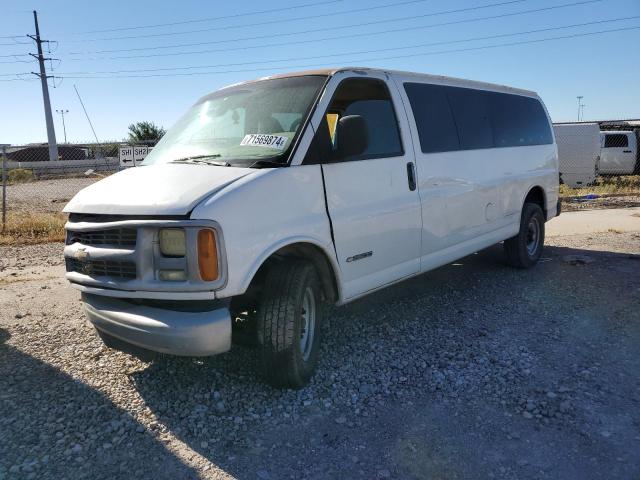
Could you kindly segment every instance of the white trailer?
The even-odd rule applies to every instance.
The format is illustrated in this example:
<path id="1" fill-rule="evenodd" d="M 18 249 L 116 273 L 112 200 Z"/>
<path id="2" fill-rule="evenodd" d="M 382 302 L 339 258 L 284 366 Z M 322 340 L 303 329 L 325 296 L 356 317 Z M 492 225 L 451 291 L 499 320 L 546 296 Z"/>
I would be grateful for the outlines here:
<path id="1" fill-rule="evenodd" d="M 553 126 L 558 149 L 559 169 L 561 182 L 571 187 L 576 188 L 593 184 L 598 174 L 601 150 L 600 131 L 598 123 L 560 123 Z"/>

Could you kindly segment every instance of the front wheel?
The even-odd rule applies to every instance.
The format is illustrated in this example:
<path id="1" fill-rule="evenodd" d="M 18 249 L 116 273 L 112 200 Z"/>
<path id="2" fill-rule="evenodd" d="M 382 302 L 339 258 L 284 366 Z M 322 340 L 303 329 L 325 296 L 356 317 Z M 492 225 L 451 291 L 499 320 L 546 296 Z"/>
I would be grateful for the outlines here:
<path id="1" fill-rule="evenodd" d="M 529 268 L 535 265 L 538 261 L 541 255 L 544 244 L 545 230 L 545 221 L 543 212 L 539 205 L 531 203 L 525 203 L 521 217 L 520 230 L 518 234 L 504 242 L 504 246 L 509 264 L 518 268 Z"/>
<path id="2" fill-rule="evenodd" d="M 308 261 L 296 259 L 275 263 L 270 269 L 266 277 L 262 296 L 258 309 L 258 342 L 261 349 L 262 365 L 266 380 L 274 386 L 290 388 L 300 388 L 307 384 L 314 372 L 317 364 L 321 327 L 324 312 L 322 290 L 318 275 L 313 265 Z"/>

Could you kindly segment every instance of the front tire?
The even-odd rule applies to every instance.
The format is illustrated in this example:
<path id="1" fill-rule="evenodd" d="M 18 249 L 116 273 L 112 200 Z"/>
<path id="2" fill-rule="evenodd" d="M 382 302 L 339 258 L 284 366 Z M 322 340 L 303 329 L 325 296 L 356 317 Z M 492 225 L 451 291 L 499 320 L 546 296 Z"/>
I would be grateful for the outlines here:
<path id="1" fill-rule="evenodd" d="M 531 203 L 525 203 L 521 217 L 520 230 L 518 234 L 504 242 L 504 247 L 507 257 L 508 263 L 517 268 L 529 268 L 534 266 L 538 261 L 543 251 L 545 232 L 545 220 L 543 212 L 539 205 Z"/>
<path id="2" fill-rule="evenodd" d="M 307 384 L 316 369 L 320 340 L 321 326 L 324 314 L 322 289 L 318 275 L 313 265 L 306 260 L 288 260 L 273 264 L 266 276 L 261 300 L 258 309 L 258 342 L 260 346 L 263 371 L 267 381 L 274 386 L 289 388 L 300 388 Z"/>

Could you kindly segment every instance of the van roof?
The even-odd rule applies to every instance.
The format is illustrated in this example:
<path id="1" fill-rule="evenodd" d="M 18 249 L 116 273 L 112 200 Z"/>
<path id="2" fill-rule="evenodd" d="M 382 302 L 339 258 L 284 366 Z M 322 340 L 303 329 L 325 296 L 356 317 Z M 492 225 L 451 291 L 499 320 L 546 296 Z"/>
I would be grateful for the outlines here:
<path id="1" fill-rule="evenodd" d="M 499 91 L 511 93 L 516 93 L 529 96 L 537 96 L 536 92 L 529 90 L 521 89 L 503 85 L 438 75 L 386 69 L 363 67 L 338 67 L 336 68 L 331 68 L 308 70 L 278 74 L 259 78 L 248 82 L 239 82 L 246 83 L 269 79 L 293 77 L 311 75 L 319 75 L 332 76 L 338 73 L 345 72 L 358 72 L 362 73 L 369 72 L 386 73 L 388 74 L 415 78 L 417 80 L 438 83 L 450 84 L 456 86 L 462 86 L 479 89 L 486 89 L 494 91 Z"/>

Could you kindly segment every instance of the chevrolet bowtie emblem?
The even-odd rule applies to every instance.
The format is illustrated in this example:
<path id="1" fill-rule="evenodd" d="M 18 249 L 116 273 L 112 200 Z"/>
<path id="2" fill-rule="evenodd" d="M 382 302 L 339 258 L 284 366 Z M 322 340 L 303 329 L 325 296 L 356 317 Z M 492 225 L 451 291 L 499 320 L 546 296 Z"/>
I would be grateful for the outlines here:
<path id="1" fill-rule="evenodd" d="M 89 256 L 89 253 L 83 248 L 79 248 L 81 249 L 76 250 L 74 254 L 74 258 L 78 260 L 83 261 L 87 260 Z"/>

